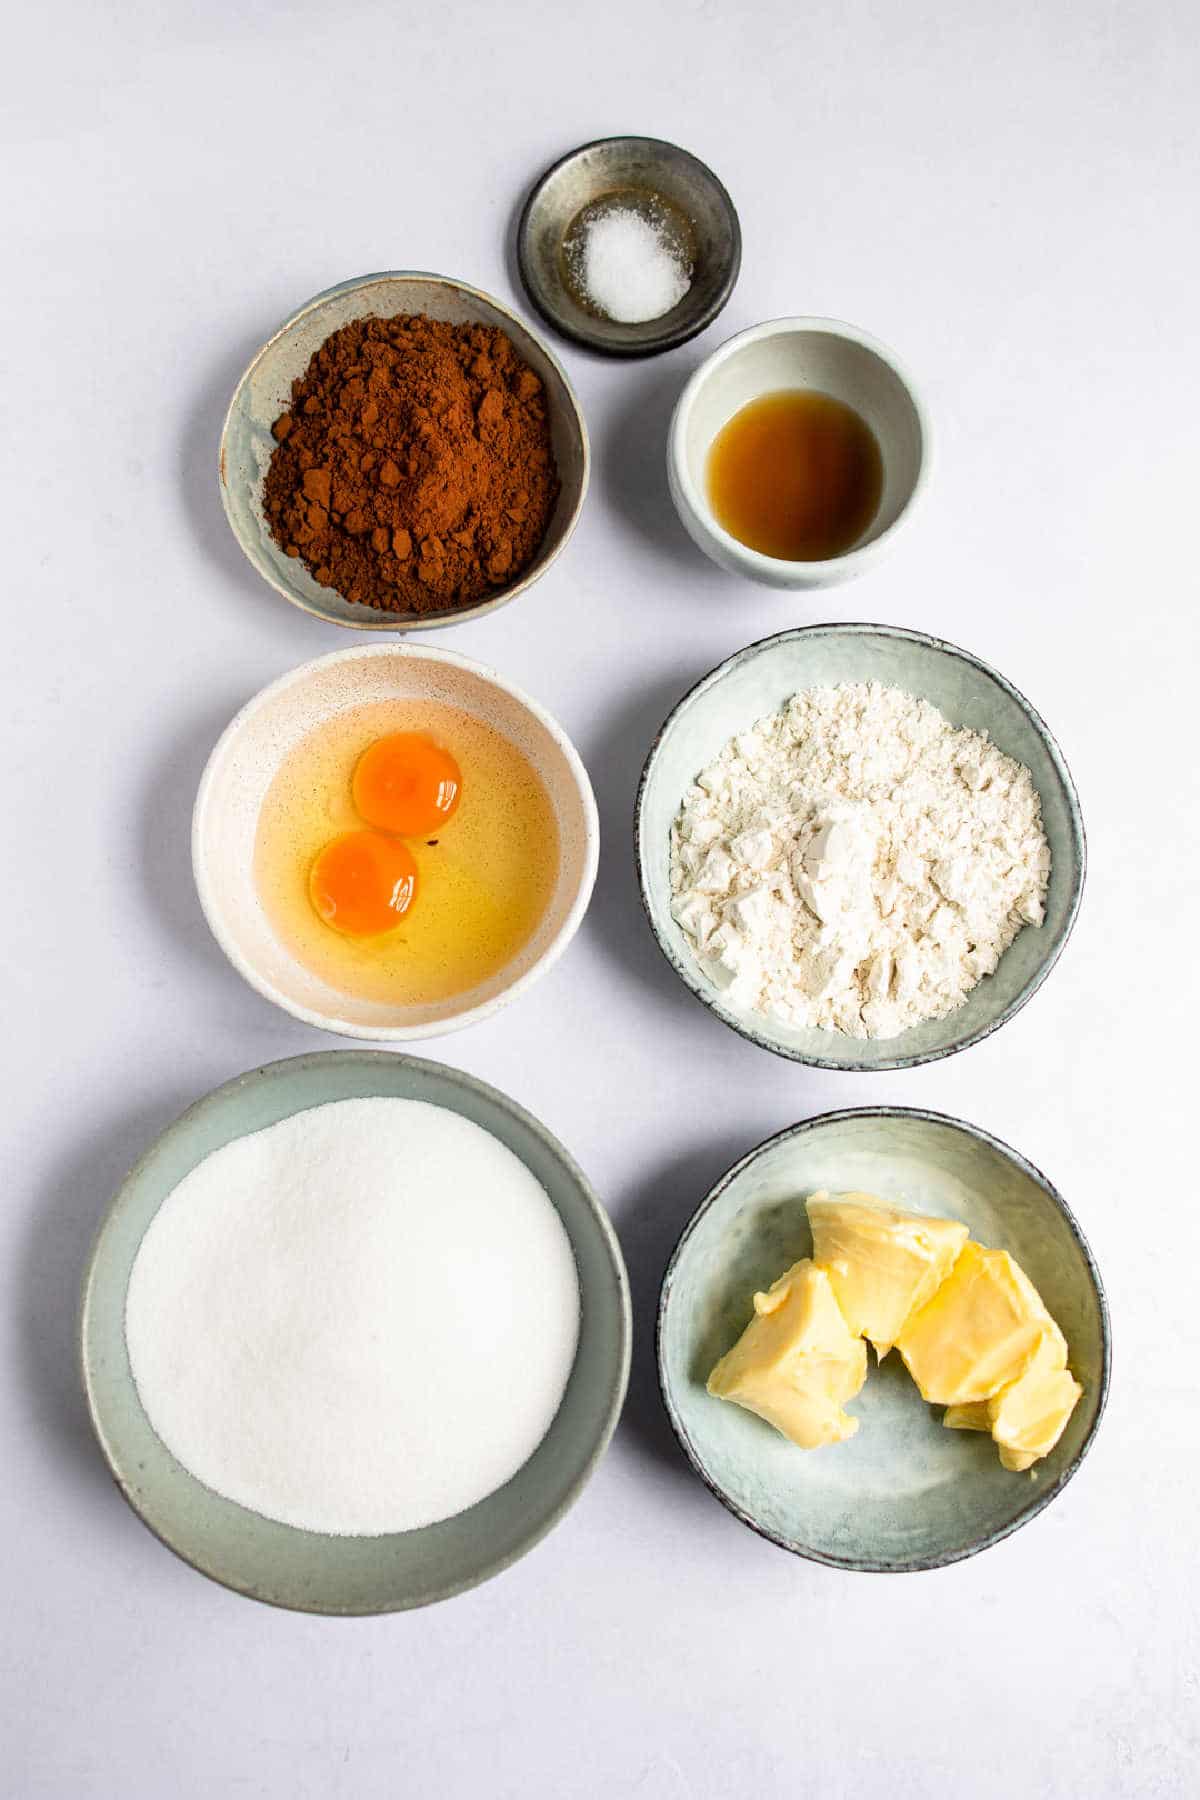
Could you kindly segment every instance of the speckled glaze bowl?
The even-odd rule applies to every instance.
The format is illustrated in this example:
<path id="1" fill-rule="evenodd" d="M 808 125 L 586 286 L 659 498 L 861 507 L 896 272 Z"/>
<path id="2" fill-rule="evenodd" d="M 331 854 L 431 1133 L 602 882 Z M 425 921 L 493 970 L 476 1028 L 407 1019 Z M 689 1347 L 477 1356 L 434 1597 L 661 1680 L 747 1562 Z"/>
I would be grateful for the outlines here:
<path id="1" fill-rule="evenodd" d="M 668 961 L 688 988 L 722 1021 L 760 1046 L 804 1064 L 830 1069 L 877 1070 L 909 1068 L 955 1053 L 996 1031 L 1032 997 L 1053 967 L 1069 936 L 1081 901 L 1086 859 L 1084 831 L 1075 785 L 1054 739 L 1035 709 L 1004 677 L 967 651 L 921 633 L 861 622 L 796 628 L 750 645 L 708 674 L 683 698 L 664 724 L 645 763 L 636 805 L 635 847 L 642 898 L 652 930 Z M 793 1028 L 731 1003 L 703 970 L 688 940 L 671 915 L 670 830 L 686 789 L 733 735 L 780 708 L 799 690 L 869 680 L 897 687 L 936 705 L 952 723 L 987 732 L 1000 749 L 1028 767 L 1039 792 L 1052 863 L 1044 925 L 1022 930 L 992 975 L 979 983 L 959 1010 L 888 1039 L 856 1039 L 833 1031 Z"/>
<path id="2" fill-rule="evenodd" d="M 192 1567 L 240 1593 L 279 1606 L 314 1613 L 357 1615 L 403 1610 L 448 1598 L 501 1572 L 532 1548 L 566 1513 L 599 1463 L 619 1415 L 628 1379 L 631 1327 L 628 1285 L 620 1248 L 606 1214 L 581 1171 L 554 1137 L 524 1109 L 490 1086 L 443 1065 L 392 1053 L 344 1051 L 304 1055 L 243 1074 L 200 1100 L 152 1145 L 118 1191 L 98 1236 L 84 1280 L 81 1325 L 82 1372 L 93 1426 L 121 1493 L 150 1530 Z M 458 1516 L 418 1530 L 373 1537 L 339 1537 L 306 1531 L 265 1519 L 206 1488 L 178 1463 L 155 1434 L 142 1408 L 129 1364 L 123 1330 L 129 1275 L 143 1236 L 165 1198 L 206 1155 L 234 1140 L 327 1101 L 395 1096 L 437 1104 L 480 1125 L 516 1154 L 546 1190 L 570 1238 L 579 1277 L 583 1313 L 575 1361 L 558 1413 L 534 1455 L 508 1483 Z"/>
<path id="3" fill-rule="evenodd" d="M 450 651 L 402 643 L 377 643 L 336 652 L 300 666 L 263 689 L 238 713 L 216 744 L 201 779 L 193 814 L 192 857 L 199 899 L 213 934 L 235 968 L 259 993 L 302 1021 L 346 1037 L 402 1043 L 442 1035 L 480 1021 L 519 996 L 556 962 L 576 932 L 589 904 L 597 870 L 599 830 L 595 800 L 585 768 L 564 730 L 539 705 L 495 672 Z M 541 779 L 552 804 L 559 834 L 559 870 L 554 892 L 534 934 L 513 959 L 491 978 L 465 994 L 422 1007 L 364 1000 L 332 987 L 300 964 L 273 932 L 254 879 L 254 849 L 260 809 L 280 765 L 301 739 L 340 711 L 398 697 L 456 706 L 491 726 L 520 749 Z"/>
<path id="4" fill-rule="evenodd" d="M 658 1322 L 658 1363 L 664 1405 L 683 1449 L 706 1485 L 744 1524 L 799 1556 L 849 1570 L 901 1572 L 936 1568 L 965 1558 L 1009 1536 L 1052 1502 L 1078 1468 L 1098 1428 L 1106 1399 L 1110 1362 L 1108 1313 L 1098 1271 L 1077 1223 L 1056 1190 L 1032 1164 L 980 1128 L 940 1114 L 899 1108 L 838 1111 L 792 1126 L 752 1151 L 718 1182 L 687 1226 L 670 1260 L 662 1286 Z M 895 1350 L 877 1367 L 872 1352 L 866 1385 L 847 1409 L 861 1420 L 859 1432 L 845 1443 L 805 1453 L 748 1411 L 708 1395 L 705 1384 L 712 1367 L 738 1337 L 752 1314 L 752 1296 L 812 1248 L 803 1200 L 818 1188 L 867 1191 L 903 1207 L 963 1220 L 978 1241 L 1010 1251 L 1029 1275 L 1068 1339 L 1071 1366 L 1084 1390 L 1060 1441 L 1047 1458 L 1024 1475 L 1005 1471 L 989 1435 L 944 1428 L 940 1409 L 925 1405 Z"/>
<path id="5" fill-rule="evenodd" d="M 222 502 L 233 533 L 252 565 L 283 597 L 309 613 L 341 625 L 377 631 L 434 629 L 491 613 L 526 590 L 547 571 L 568 542 L 582 509 L 589 478 L 589 445 L 584 415 L 565 372 L 541 337 L 495 298 L 462 282 L 438 274 L 406 271 L 371 274 L 346 281 L 315 296 L 284 322 L 253 359 L 236 388 L 221 434 L 218 471 Z M 447 608 L 433 615 L 389 613 L 347 600 L 334 589 L 321 587 L 300 560 L 288 557 L 271 536 L 262 511 L 262 488 L 275 444 L 270 429 L 289 401 L 292 382 L 304 372 L 312 355 L 332 332 L 363 317 L 421 314 L 455 324 L 478 324 L 502 330 L 544 383 L 554 452 L 561 489 L 546 534 L 532 563 L 513 580 L 475 603 Z"/>

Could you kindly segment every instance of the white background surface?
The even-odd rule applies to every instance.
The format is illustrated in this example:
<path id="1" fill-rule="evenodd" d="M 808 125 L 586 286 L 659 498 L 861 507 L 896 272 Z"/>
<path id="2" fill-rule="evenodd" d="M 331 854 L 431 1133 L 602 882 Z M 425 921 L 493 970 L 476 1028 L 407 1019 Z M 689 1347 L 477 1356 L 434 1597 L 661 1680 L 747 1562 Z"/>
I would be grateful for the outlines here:
<path id="1" fill-rule="evenodd" d="M 3 414 L 6 874 L 2 890 L 7 1122 L 0 1229 L 3 1792 L 17 1797 L 408 1796 L 1174 1796 L 1196 1791 L 1197 1207 L 1183 1144 L 1195 1131 L 1197 788 L 1197 15 L 1191 2 L 890 5 L 884 1 L 496 6 L 97 4 L 23 7 L 8 20 Z M 671 137 L 713 163 L 739 204 L 746 243 L 741 283 L 718 326 L 679 353 L 625 366 L 562 349 L 593 432 L 594 486 L 570 552 L 519 605 L 436 640 L 498 666 L 557 712 L 592 770 L 606 834 L 594 907 L 569 955 L 516 1009 L 429 1050 L 508 1089 L 562 1137 L 607 1199 L 631 1264 L 638 1336 L 630 1403 L 610 1454 L 573 1514 L 529 1559 L 483 1589 L 422 1614 L 346 1623 L 273 1613 L 212 1586 L 160 1549 L 117 1497 L 88 1434 L 72 1363 L 77 1284 L 92 1231 L 127 1164 L 192 1098 L 257 1062 L 332 1045 L 244 988 L 205 932 L 188 871 L 188 811 L 207 749 L 236 706 L 281 670 L 351 640 L 285 606 L 241 560 L 219 509 L 213 464 L 220 416 L 249 353 L 297 303 L 340 278 L 383 267 L 442 269 L 518 302 L 505 242 L 516 206 L 541 167 L 578 141 L 623 130 Z M 794 1560 L 746 1532 L 687 1472 L 656 1405 L 649 1332 L 657 1277 L 681 1223 L 737 1154 L 802 1115 L 868 1101 L 916 1102 L 979 1120 L 1046 1168 L 1081 1217 L 1110 1290 L 1116 1359 L 1109 1413 L 1085 1467 L 1047 1515 L 976 1561 L 917 1577 L 853 1577 Z M 994 661 L 1046 715 L 1077 775 L 1092 861 L 1079 929 L 1046 989 L 996 1038 L 947 1063 L 881 1078 L 820 1075 L 774 1060 L 717 1024 L 674 981 L 638 914 L 628 836 L 635 777 L 654 729 L 691 681 L 743 643 L 793 623 L 849 616 L 929 628 Z M 937 474 L 923 514 L 876 573 L 812 601 L 750 588 L 703 562 L 671 515 L 663 475 L 664 423 L 681 382 L 708 349 L 743 325 L 788 311 L 839 314 L 888 340 L 921 378 L 940 434 Z"/>

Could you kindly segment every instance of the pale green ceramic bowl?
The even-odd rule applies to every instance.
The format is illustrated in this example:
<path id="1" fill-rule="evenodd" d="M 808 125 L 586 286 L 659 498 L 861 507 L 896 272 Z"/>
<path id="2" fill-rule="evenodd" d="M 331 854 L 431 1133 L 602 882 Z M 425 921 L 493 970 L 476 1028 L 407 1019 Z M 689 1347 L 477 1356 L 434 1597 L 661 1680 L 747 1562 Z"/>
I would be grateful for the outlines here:
<path id="1" fill-rule="evenodd" d="M 751 1152 L 719 1181 L 686 1228 L 670 1260 L 661 1290 L 657 1358 L 664 1404 L 681 1445 L 705 1484 L 742 1522 L 780 1546 L 808 1559 L 851 1570 L 901 1572 L 934 1568 L 963 1559 L 1001 1540 L 1048 1506 L 1076 1471 L 1095 1435 L 1105 1404 L 1110 1364 L 1108 1313 L 1098 1271 L 1077 1223 L 1054 1187 L 1026 1159 L 977 1127 L 936 1113 L 900 1108 L 839 1110 L 791 1127 Z M 896 1352 L 870 1370 L 865 1387 L 847 1409 L 861 1420 L 859 1433 L 843 1444 L 805 1453 L 745 1409 L 707 1395 L 706 1377 L 752 1317 L 752 1296 L 812 1248 L 803 1200 L 818 1188 L 867 1191 L 906 1208 L 964 1220 L 977 1240 L 1010 1251 L 1027 1272 L 1067 1337 L 1071 1367 L 1085 1390 L 1057 1446 L 1031 1473 L 1004 1471 L 990 1436 L 944 1428 L 942 1409 L 925 1405 Z"/>
<path id="2" fill-rule="evenodd" d="M 463 282 L 422 270 L 373 273 L 343 282 L 313 297 L 288 318 L 260 349 L 238 383 L 225 420 L 219 448 L 218 471 L 222 503 L 237 541 L 257 572 L 288 601 L 314 615 L 346 627 L 383 631 L 436 629 L 486 615 L 519 596 L 549 569 L 573 534 L 587 492 L 590 448 L 582 410 L 567 375 L 541 336 L 492 296 Z M 532 562 L 518 577 L 481 599 L 425 615 L 383 612 L 345 598 L 334 589 L 321 587 L 298 559 L 289 559 L 272 537 L 262 509 L 263 484 L 275 445 L 270 428 L 288 403 L 293 381 L 304 373 L 313 354 L 333 332 L 364 317 L 416 314 L 455 324 L 480 325 L 501 330 L 543 382 L 560 492 L 544 537 Z"/>
<path id="3" fill-rule="evenodd" d="M 605 1450 L 620 1411 L 628 1379 L 631 1325 L 627 1275 L 615 1234 L 591 1187 L 561 1145 L 531 1115 L 495 1089 L 444 1065 L 386 1052 L 344 1051 L 299 1056 L 242 1075 L 200 1100 L 157 1140 L 121 1186 L 99 1234 L 84 1281 L 81 1333 L 83 1378 L 93 1425 L 120 1491 L 143 1521 L 169 1548 L 202 1573 L 251 1598 L 307 1612 L 350 1615 L 399 1611 L 447 1598 L 495 1575 L 523 1555 L 560 1520 L 579 1494 Z M 163 1200 L 201 1159 L 222 1145 L 316 1105 L 343 1099 L 382 1096 L 413 1098 L 440 1105 L 481 1125 L 514 1152 L 542 1184 L 560 1214 L 574 1250 L 582 1298 L 582 1322 L 576 1360 L 557 1416 L 532 1458 L 505 1486 L 456 1517 L 413 1532 L 349 1539 L 300 1530 L 264 1518 L 210 1491 L 178 1464 L 152 1430 L 137 1396 L 124 1339 L 124 1310 L 130 1271 L 144 1233 Z"/>
<path id="4" fill-rule="evenodd" d="M 802 1063 L 830 1069 L 875 1070 L 908 1068 L 952 1054 L 986 1037 L 1013 1016 L 1044 982 L 1070 935 L 1081 900 L 1086 858 L 1082 819 L 1073 780 L 1050 731 L 1033 707 L 1004 677 L 965 650 L 915 631 L 861 622 L 795 628 L 752 644 L 709 673 L 681 700 L 660 731 L 646 762 L 636 802 L 635 849 L 643 904 L 660 948 L 685 985 L 726 1024 L 764 1048 Z M 869 681 L 895 686 L 934 704 L 952 723 L 987 732 L 1000 749 L 1029 768 L 1039 794 L 1052 865 L 1044 924 L 1022 930 L 993 975 L 980 982 L 960 1010 L 889 1039 L 856 1039 L 829 1030 L 793 1028 L 731 1004 L 702 968 L 671 912 L 670 830 L 686 789 L 735 733 L 779 709 L 797 692 L 811 687 Z"/>

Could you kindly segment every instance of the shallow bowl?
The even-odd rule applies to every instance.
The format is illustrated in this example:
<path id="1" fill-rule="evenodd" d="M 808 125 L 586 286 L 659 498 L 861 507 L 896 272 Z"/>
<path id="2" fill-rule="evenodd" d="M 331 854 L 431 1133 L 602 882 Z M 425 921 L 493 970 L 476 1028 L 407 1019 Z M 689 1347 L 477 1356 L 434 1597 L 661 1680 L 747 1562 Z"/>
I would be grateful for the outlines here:
<path id="1" fill-rule="evenodd" d="M 353 647 L 302 665 L 260 691 L 234 718 L 212 751 L 197 792 L 192 829 L 193 866 L 199 897 L 209 925 L 233 966 L 258 992 L 304 1022 L 345 1036 L 398 1043 L 443 1034 L 482 1020 L 518 996 L 559 959 L 585 914 L 595 880 L 599 832 L 594 796 L 585 768 L 565 732 L 538 704 L 493 671 L 445 649 L 394 643 Z M 454 706 L 485 722 L 520 749 L 541 779 L 553 807 L 559 835 L 559 872 L 549 904 L 531 939 L 505 967 L 475 989 L 435 1004 L 405 1007 L 356 998 L 332 987 L 301 965 L 277 937 L 260 900 L 253 867 L 257 823 L 265 795 L 282 763 L 302 738 L 342 710 L 391 699 L 421 700 Z"/>
<path id="2" fill-rule="evenodd" d="M 310 613 L 340 625 L 379 631 L 432 629 L 485 615 L 518 597 L 547 571 L 566 545 L 577 523 L 589 481 L 589 445 L 583 413 L 569 380 L 548 346 L 533 330 L 492 296 L 449 277 L 423 272 L 376 273 L 346 281 L 314 297 L 289 318 L 257 353 L 236 387 L 221 434 L 218 471 L 222 501 L 233 533 L 255 569 L 286 599 Z M 275 443 L 270 427 L 288 405 L 293 381 L 304 373 L 312 355 L 334 331 L 363 317 L 422 314 L 438 320 L 499 328 L 544 383 L 560 491 L 547 531 L 532 563 L 517 578 L 478 601 L 426 615 L 391 613 L 347 600 L 334 589 L 321 587 L 299 559 L 289 558 L 272 537 L 262 511 L 262 490 Z"/>
<path id="3" fill-rule="evenodd" d="M 927 479 L 931 447 L 930 424 L 914 383 L 891 351 L 868 334 L 842 321 L 796 316 L 752 326 L 720 346 L 690 378 L 679 399 L 669 428 L 667 458 L 670 491 L 683 526 L 700 549 L 723 568 L 767 585 L 788 589 L 819 588 L 861 573 L 891 548 L 902 523 L 910 517 Z M 813 561 L 789 561 L 760 553 L 737 539 L 717 521 L 709 500 L 706 467 L 713 440 L 733 415 L 765 393 L 806 388 L 827 394 L 851 407 L 868 425 L 878 442 L 883 466 L 883 487 L 876 511 L 853 546 L 839 556 Z"/>
<path id="4" fill-rule="evenodd" d="M 724 186 L 702 161 L 677 146 L 652 137 L 615 137 L 588 143 L 564 156 L 541 176 L 526 201 L 517 230 L 518 265 L 528 296 L 542 317 L 564 337 L 610 356 L 635 357 L 656 354 L 684 343 L 711 324 L 726 304 L 737 282 L 742 254 L 738 215 Z M 639 323 L 619 323 L 582 304 L 568 279 L 565 247 L 571 228 L 583 209 L 608 196 L 643 195 L 666 202 L 681 221 L 692 266 L 692 280 L 686 295 L 665 315 Z"/>
<path id="5" fill-rule="evenodd" d="M 315 1613 L 362 1614 L 403 1610 L 446 1598 L 493 1576 L 528 1552 L 568 1511 L 603 1454 L 619 1414 L 628 1378 L 631 1325 L 627 1279 L 616 1235 L 584 1175 L 545 1127 L 506 1095 L 454 1069 L 394 1053 L 344 1051 L 305 1055 L 246 1073 L 201 1099 L 152 1145 L 118 1191 L 100 1231 L 84 1280 L 81 1332 L 83 1378 L 93 1424 L 119 1490 L 150 1530 L 193 1567 L 238 1592 L 276 1605 Z M 357 1539 L 311 1532 L 274 1522 L 215 1494 L 178 1463 L 155 1434 L 140 1404 L 124 1340 L 125 1299 L 132 1265 L 143 1237 L 164 1199 L 203 1158 L 224 1145 L 316 1105 L 363 1097 L 402 1097 L 439 1105 L 478 1124 L 518 1156 L 547 1192 L 569 1236 L 579 1277 L 582 1313 L 576 1358 L 557 1415 L 534 1455 L 508 1483 L 458 1516 L 418 1530 Z"/>
<path id="6" fill-rule="evenodd" d="M 659 1374 L 666 1411 L 690 1462 L 714 1494 L 745 1524 L 782 1547 L 809 1559 L 852 1570 L 902 1572 L 938 1567 L 970 1556 L 1009 1535 L 1051 1503 L 1078 1468 L 1097 1430 L 1106 1399 L 1110 1359 L 1108 1317 L 1100 1277 L 1082 1233 L 1058 1192 L 1025 1158 L 977 1127 L 936 1113 L 897 1108 L 838 1111 L 791 1127 L 752 1151 L 719 1181 L 687 1226 L 670 1260 L 661 1290 L 658 1329 Z M 1027 1474 L 1005 1471 L 987 1434 L 944 1429 L 940 1409 L 925 1405 L 896 1352 L 869 1372 L 865 1387 L 847 1409 L 861 1420 L 859 1432 L 845 1443 L 804 1453 L 748 1411 L 706 1393 L 707 1375 L 752 1317 L 752 1295 L 813 1249 L 803 1199 L 819 1188 L 866 1191 L 906 1208 L 962 1220 L 980 1242 L 1010 1251 L 1028 1274 L 1067 1338 L 1071 1366 L 1084 1391 L 1057 1446 Z"/>
<path id="7" fill-rule="evenodd" d="M 1070 935 L 1081 899 L 1086 859 L 1082 819 L 1072 777 L 1049 730 L 1034 708 L 1004 677 L 965 650 L 918 632 L 860 623 L 800 627 L 750 645 L 705 676 L 668 717 L 649 752 L 638 794 L 635 825 L 636 855 L 643 903 L 660 948 L 687 987 L 726 1024 L 773 1053 L 821 1068 L 853 1070 L 906 1069 L 955 1053 L 991 1034 L 1016 1013 L 1044 982 Z M 793 1028 L 731 1003 L 706 974 L 671 912 L 670 831 L 687 788 L 734 734 L 781 708 L 798 690 L 869 680 L 896 687 L 936 705 L 953 724 L 987 732 L 1000 749 L 1031 770 L 1053 859 L 1043 925 L 1023 928 L 993 974 L 980 982 L 959 1010 L 890 1038 L 857 1039 L 830 1030 Z"/>

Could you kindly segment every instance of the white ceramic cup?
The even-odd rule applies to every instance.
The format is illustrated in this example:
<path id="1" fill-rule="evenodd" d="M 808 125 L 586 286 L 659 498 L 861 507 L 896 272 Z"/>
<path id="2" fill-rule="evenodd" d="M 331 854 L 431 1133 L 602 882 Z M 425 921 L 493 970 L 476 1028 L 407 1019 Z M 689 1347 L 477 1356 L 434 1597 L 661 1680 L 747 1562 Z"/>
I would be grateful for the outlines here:
<path id="1" fill-rule="evenodd" d="M 683 525 L 699 548 L 719 566 L 767 585 L 791 589 L 827 586 L 858 574 L 886 552 L 925 485 L 930 459 L 930 428 L 926 411 L 908 375 L 886 347 L 854 326 L 825 318 L 797 317 L 770 321 L 747 329 L 718 348 L 690 378 L 676 406 L 668 436 L 668 475 L 671 494 Z M 732 416 L 748 403 L 771 391 L 814 389 L 846 403 L 868 424 L 879 444 L 883 465 L 883 489 L 875 514 L 857 542 L 843 555 L 815 561 L 792 561 L 769 556 L 744 545 L 717 522 L 708 499 L 706 465 L 713 440 Z"/>

